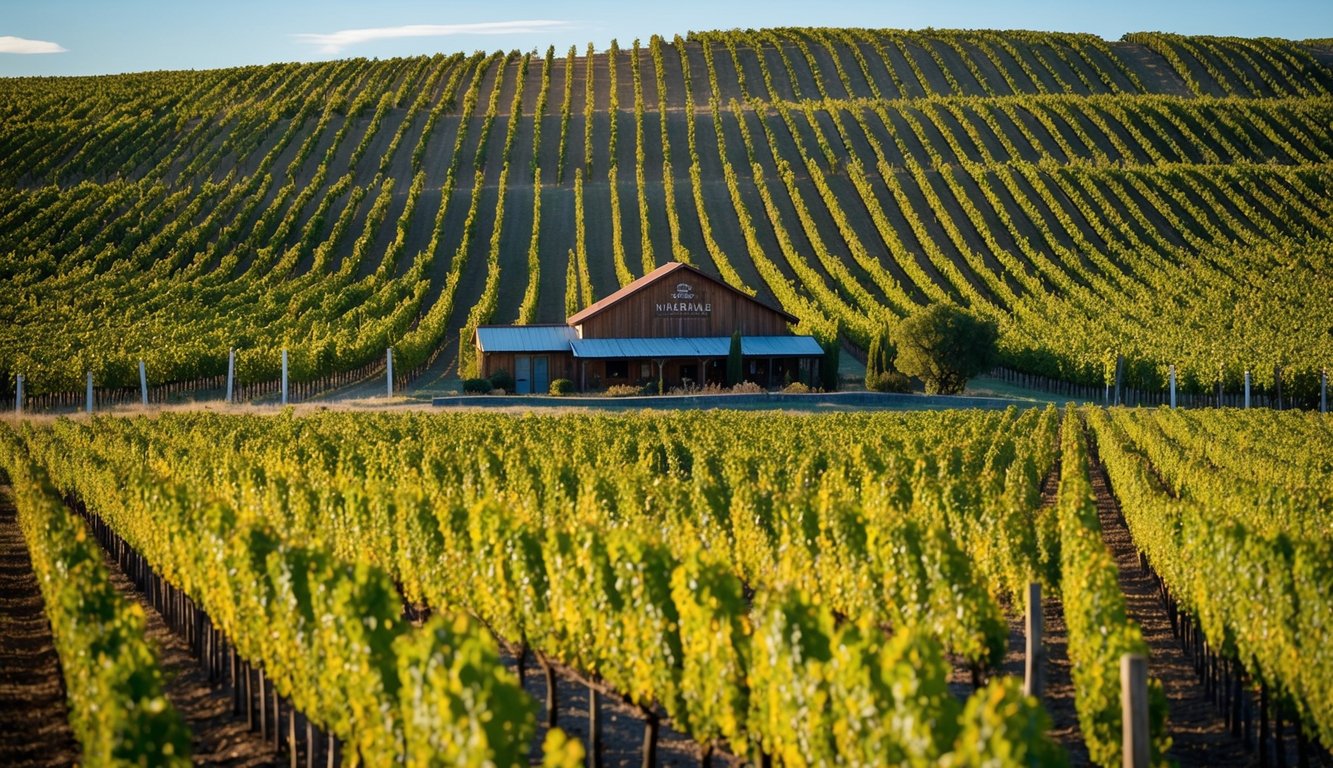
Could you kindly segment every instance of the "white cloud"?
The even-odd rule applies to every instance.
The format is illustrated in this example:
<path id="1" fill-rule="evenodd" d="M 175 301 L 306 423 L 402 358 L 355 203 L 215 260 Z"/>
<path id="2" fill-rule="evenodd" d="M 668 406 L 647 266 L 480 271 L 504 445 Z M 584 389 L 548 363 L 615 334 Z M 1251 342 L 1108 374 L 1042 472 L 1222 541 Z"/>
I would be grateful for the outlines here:
<path id="1" fill-rule="evenodd" d="M 568 22 L 556 20 L 517 20 L 511 21 L 432 25 L 407 25 L 388 27 L 341 30 L 333 33 L 301 33 L 293 35 L 300 41 L 317 46 L 322 52 L 335 54 L 350 46 L 378 40 L 417 37 L 438 37 L 456 35 L 498 35 L 531 33 L 568 26 Z"/>
<path id="2" fill-rule="evenodd" d="M 49 54 L 66 52 L 65 48 L 54 42 L 27 39 L 13 36 L 0 36 L 0 53 L 19 54 Z"/>

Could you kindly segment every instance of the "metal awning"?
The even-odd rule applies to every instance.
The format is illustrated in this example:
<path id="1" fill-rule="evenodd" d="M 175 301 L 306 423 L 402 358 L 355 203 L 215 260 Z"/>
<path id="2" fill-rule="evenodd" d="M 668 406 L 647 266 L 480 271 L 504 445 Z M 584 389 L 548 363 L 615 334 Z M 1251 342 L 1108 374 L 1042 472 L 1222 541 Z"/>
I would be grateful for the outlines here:
<path id="1" fill-rule="evenodd" d="M 529 326 L 479 326 L 476 331 L 477 342 L 483 353 L 569 352 L 571 342 L 577 340 L 577 331 L 568 325 L 533 325 Z"/>
<path id="2" fill-rule="evenodd" d="M 574 339 L 571 344 L 574 357 L 580 359 L 632 359 L 723 358 L 729 354 L 731 337 L 698 337 L 690 338 Z M 812 336 L 757 336 L 742 338 L 742 355 L 748 357 L 821 357 L 824 351 Z"/>

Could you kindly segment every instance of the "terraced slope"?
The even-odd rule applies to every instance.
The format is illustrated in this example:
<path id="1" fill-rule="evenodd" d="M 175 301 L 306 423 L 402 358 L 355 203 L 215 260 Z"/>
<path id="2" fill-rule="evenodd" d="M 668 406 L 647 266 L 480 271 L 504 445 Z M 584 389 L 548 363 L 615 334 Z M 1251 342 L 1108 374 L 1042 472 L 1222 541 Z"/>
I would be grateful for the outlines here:
<path id="1" fill-rule="evenodd" d="M 1118 353 L 1129 359 L 1131 384 L 1158 385 L 1173 362 L 1192 388 L 1236 382 L 1248 367 L 1262 385 L 1281 367 L 1285 387 L 1307 388 L 1333 358 L 1333 193 L 1333 71 L 1328 43 L 1136 34 L 1114 43 L 1090 36 L 1024 32 L 777 29 L 705 33 L 594 52 L 462 54 L 86 78 L 0 80 L 0 372 L 11 396 L 15 373 L 25 374 L 29 393 L 80 390 L 87 369 L 104 386 L 136 386 L 140 358 L 155 381 L 190 381 L 220 375 L 234 346 L 246 383 L 276 378 L 282 346 L 290 349 L 293 379 L 317 386 L 339 371 L 372 370 L 392 343 L 399 372 L 457 357 L 457 341 L 482 322 L 551 322 L 670 259 L 690 261 L 793 312 L 804 330 L 864 348 L 873 332 L 919 305 L 940 300 L 967 306 L 1000 322 L 1006 363 L 1021 370 L 1087 382 L 1102 382 Z"/>

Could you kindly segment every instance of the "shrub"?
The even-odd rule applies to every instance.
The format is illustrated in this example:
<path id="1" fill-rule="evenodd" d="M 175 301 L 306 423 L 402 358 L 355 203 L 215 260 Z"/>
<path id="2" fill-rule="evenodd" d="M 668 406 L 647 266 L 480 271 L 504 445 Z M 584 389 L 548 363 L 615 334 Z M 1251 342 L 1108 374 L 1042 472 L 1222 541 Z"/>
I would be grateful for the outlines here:
<path id="1" fill-rule="evenodd" d="M 867 374 L 865 385 L 868 390 L 878 392 L 906 393 L 911 391 L 911 383 L 908 377 L 896 371 L 882 371 L 873 375 Z"/>
<path id="2" fill-rule="evenodd" d="M 898 352 L 894 364 L 902 373 L 922 379 L 928 394 L 960 394 L 969 379 L 993 367 L 997 352 L 998 328 L 995 323 L 949 305 L 933 304 L 904 319 L 899 326 L 896 339 Z"/>
<path id="3" fill-rule="evenodd" d="M 606 390 L 605 395 L 611 397 L 622 397 L 639 396 L 645 393 L 638 387 L 625 384 L 618 384 L 610 387 Z"/>
<path id="4" fill-rule="evenodd" d="M 496 371 L 488 378 L 492 389 L 504 390 L 510 392 L 514 391 L 515 387 L 515 381 L 512 375 L 507 371 L 502 369 Z"/>
<path id="5" fill-rule="evenodd" d="M 471 378 L 463 380 L 463 392 L 470 394 L 489 394 L 493 388 L 492 384 L 489 380 L 480 378 Z"/>
<path id="6" fill-rule="evenodd" d="M 766 391 L 763 387 L 753 382 L 748 381 L 744 381 L 735 385 L 731 388 L 731 392 L 737 394 L 760 394 Z"/>
<path id="7" fill-rule="evenodd" d="M 555 396 L 565 396 L 574 392 L 574 385 L 572 381 L 568 379 L 560 378 L 552 381 L 549 390 L 549 394 Z"/>
<path id="8" fill-rule="evenodd" d="M 781 391 L 786 394 L 807 394 L 813 392 L 812 388 L 800 381 L 788 383 Z"/>

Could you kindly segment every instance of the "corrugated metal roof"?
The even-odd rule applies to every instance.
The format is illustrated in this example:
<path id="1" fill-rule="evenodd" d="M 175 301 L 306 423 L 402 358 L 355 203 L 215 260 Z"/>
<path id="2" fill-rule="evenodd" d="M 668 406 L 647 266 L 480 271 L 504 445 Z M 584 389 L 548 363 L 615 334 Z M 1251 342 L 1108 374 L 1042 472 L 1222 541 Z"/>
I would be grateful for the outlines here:
<path id="1" fill-rule="evenodd" d="M 532 325 L 528 326 L 479 326 L 476 331 L 478 344 L 483 352 L 490 353 L 521 352 L 569 352 L 571 342 L 578 338 L 575 329 L 567 325 Z"/>
<path id="2" fill-rule="evenodd" d="M 581 359 L 657 359 L 680 358 L 718 358 L 727 356 L 730 349 L 730 337 L 577 339 L 571 342 L 574 357 Z M 808 357 L 821 356 L 823 351 L 816 340 L 808 336 L 742 337 L 742 352 L 744 356 L 767 357 Z"/>
<path id="3" fill-rule="evenodd" d="M 742 352 L 744 356 L 765 357 L 805 357 L 822 356 L 823 350 L 817 340 L 810 336 L 751 336 L 742 338 Z"/>

